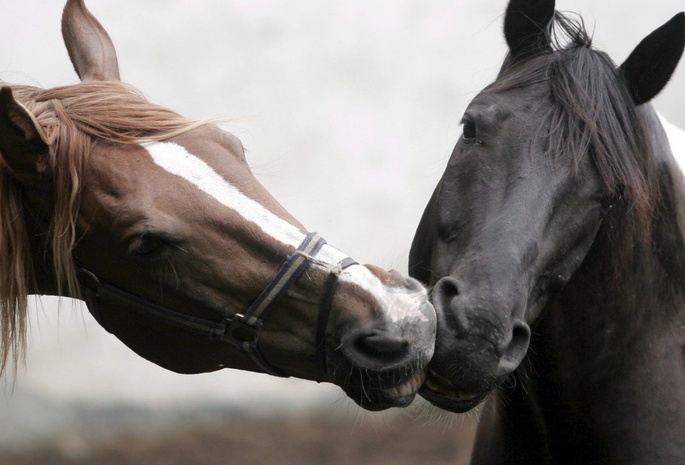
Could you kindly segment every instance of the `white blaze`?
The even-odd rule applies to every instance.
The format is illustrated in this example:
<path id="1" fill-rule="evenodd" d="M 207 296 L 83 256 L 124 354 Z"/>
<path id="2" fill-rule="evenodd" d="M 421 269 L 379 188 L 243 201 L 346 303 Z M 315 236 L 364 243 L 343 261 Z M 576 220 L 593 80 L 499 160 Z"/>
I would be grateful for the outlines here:
<path id="1" fill-rule="evenodd" d="M 207 163 L 187 151 L 183 146 L 169 142 L 155 142 L 143 144 L 155 163 L 166 171 L 184 179 L 221 204 L 237 213 L 247 221 L 256 225 L 266 234 L 282 244 L 297 248 L 305 238 L 305 234 L 296 227 L 269 211 L 257 202 L 246 196 L 212 169 Z M 355 283 L 375 297 L 388 318 L 394 322 L 409 318 L 427 321 L 427 317 L 419 310 L 427 297 L 424 290 L 410 293 L 401 288 L 393 288 L 386 286 L 364 266 L 353 266 L 341 273 L 340 280 Z M 329 268 L 348 256 L 326 243 L 316 257 L 316 261 L 324 262 Z"/>

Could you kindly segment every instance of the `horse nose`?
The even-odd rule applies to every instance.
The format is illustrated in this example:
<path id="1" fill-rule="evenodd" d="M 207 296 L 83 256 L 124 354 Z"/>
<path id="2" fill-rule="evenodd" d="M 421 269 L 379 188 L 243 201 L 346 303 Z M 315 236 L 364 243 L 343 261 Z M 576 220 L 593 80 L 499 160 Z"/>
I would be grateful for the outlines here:
<path id="1" fill-rule="evenodd" d="M 374 325 L 352 331 L 343 341 L 341 349 L 348 360 L 361 367 L 378 370 L 401 363 L 411 355 L 409 341 L 399 332 L 387 327 Z"/>
<path id="2" fill-rule="evenodd" d="M 441 324 L 452 333 L 458 339 L 464 339 L 477 335 L 483 336 L 487 339 L 492 339 L 495 355 L 500 358 L 502 364 L 514 363 L 518 364 L 526 353 L 530 340 L 530 329 L 528 325 L 513 314 L 514 301 L 501 300 L 497 301 L 486 300 L 464 292 L 464 284 L 450 275 L 439 280 L 434 287 L 432 299 L 437 314 Z"/>

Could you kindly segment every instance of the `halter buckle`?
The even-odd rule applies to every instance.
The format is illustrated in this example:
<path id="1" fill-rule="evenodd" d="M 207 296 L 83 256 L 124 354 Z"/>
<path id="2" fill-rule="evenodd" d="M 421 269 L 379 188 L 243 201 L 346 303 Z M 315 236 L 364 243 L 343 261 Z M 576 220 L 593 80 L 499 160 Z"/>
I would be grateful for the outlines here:
<path id="1" fill-rule="evenodd" d="M 233 344 L 239 347 L 244 347 L 247 345 L 256 344 L 259 336 L 259 331 L 262 324 L 261 320 L 252 321 L 248 318 L 246 319 L 244 315 L 239 313 L 236 313 L 231 317 L 224 320 L 227 326 L 223 340 Z"/>

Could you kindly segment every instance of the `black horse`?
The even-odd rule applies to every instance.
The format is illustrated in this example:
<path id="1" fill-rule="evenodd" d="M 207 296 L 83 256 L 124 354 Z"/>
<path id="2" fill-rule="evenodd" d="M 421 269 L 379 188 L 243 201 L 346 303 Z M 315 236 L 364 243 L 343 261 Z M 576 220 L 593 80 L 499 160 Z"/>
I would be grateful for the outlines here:
<path id="1" fill-rule="evenodd" d="M 685 181 L 672 153 L 677 150 L 648 102 L 661 91 L 673 73 L 685 47 L 685 13 L 678 14 L 643 40 L 619 68 L 603 52 L 594 49 L 580 19 L 554 11 L 554 0 L 510 0 L 503 27 L 509 51 L 497 79 L 473 100 L 463 116 L 463 134 L 423 215 L 410 254 L 410 273 L 432 287 L 432 299 L 440 317 L 436 350 L 421 395 L 438 407 L 457 412 L 471 409 L 490 394 L 483 410 L 472 463 L 542 464 L 589 463 L 614 464 L 685 463 Z"/>

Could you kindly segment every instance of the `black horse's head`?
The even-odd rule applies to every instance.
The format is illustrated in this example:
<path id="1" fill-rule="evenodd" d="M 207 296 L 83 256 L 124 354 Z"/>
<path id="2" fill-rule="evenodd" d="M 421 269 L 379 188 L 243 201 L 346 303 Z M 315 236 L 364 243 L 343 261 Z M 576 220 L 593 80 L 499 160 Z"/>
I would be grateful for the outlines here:
<path id="1" fill-rule="evenodd" d="M 637 107 L 653 98 L 666 84 L 680 59 L 685 41 L 685 16 L 682 12 L 642 41 L 622 66 L 616 67 L 606 54 L 591 48 L 591 41 L 581 23 L 554 11 L 554 0 L 511 0 L 505 16 L 504 31 L 509 51 L 498 78 L 471 102 L 462 118 L 463 134 L 455 147 L 444 174 L 425 211 L 413 242 L 410 258 L 410 274 L 433 287 L 432 298 L 440 319 L 436 349 L 422 395 L 439 407 L 462 412 L 476 405 L 519 366 L 527 352 L 533 323 L 584 262 L 598 234 L 610 234 L 616 224 L 632 232 L 623 238 L 626 251 L 648 231 L 650 211 L 654 203 L 655 165 Z"/>

